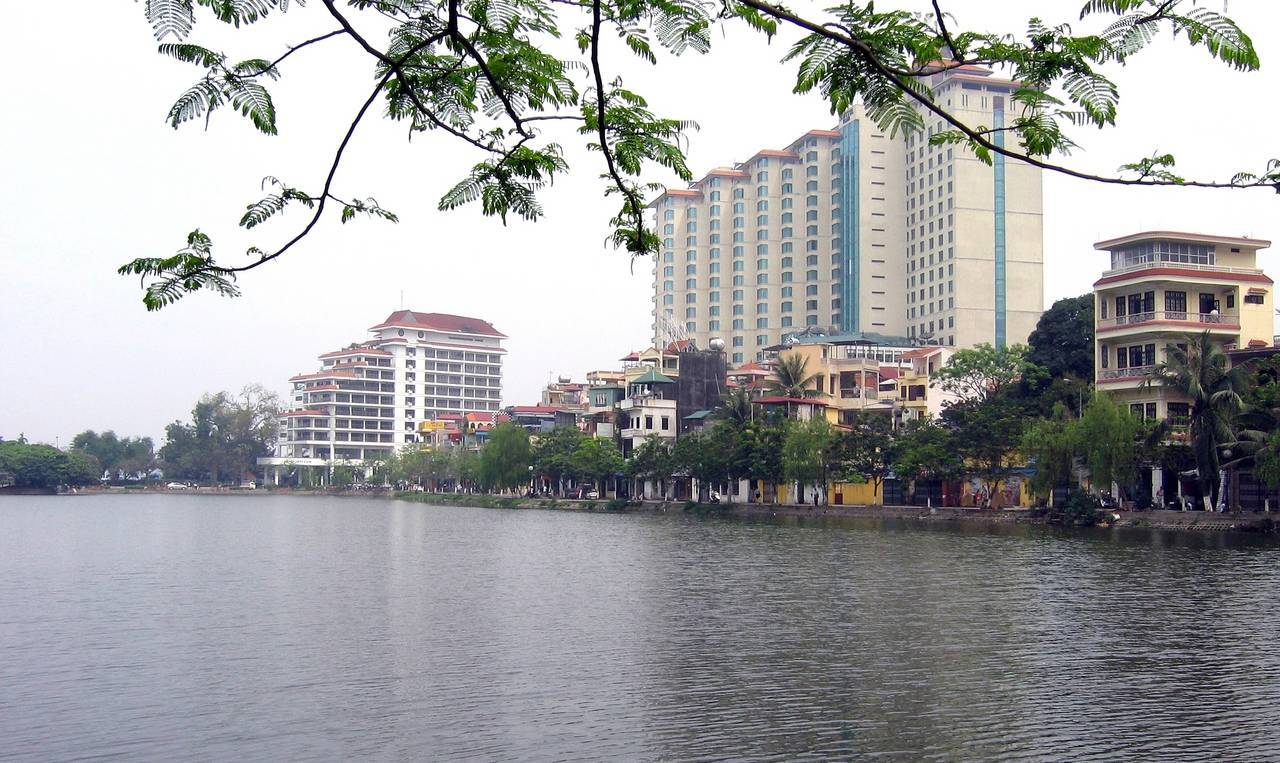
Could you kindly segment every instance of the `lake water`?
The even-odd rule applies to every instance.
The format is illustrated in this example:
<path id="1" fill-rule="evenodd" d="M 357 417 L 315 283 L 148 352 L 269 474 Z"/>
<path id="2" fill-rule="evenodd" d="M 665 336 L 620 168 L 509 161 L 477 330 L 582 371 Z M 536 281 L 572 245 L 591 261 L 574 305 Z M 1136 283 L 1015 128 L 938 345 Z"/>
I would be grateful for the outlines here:
<path id="1" fill-rule="evenodd" d="M 1035 527 L 966 528 L 850 521 L 731 521 L 685 517 L 449 508 L 371 499 L 149 495 L 0 499 L 0 759 L 67 760 L 92 756 L 177 760 L 417 759 L 422 760 L 790 760 L 881 756 L 908 759 L 1263 759 L 1280 755 L 1279 545 L 1251 537 L 1107 532 L 1073 535 Z"/>

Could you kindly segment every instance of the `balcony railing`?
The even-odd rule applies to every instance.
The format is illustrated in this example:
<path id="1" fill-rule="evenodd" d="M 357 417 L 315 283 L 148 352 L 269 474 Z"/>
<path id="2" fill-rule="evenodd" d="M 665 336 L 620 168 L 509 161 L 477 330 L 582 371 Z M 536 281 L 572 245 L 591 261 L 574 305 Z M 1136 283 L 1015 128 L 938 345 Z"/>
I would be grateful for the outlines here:
<path id="1" fill-rule="evenodd" d="M 1185 263 L 1161 260 L 1152 260 L 1150 261 L 1126 266 L 1105 271 L 1102 277 L 1106 277 L 1156 268 L 1173 268 L 1200 271 L 1208 273 L 1247 274 L 1261 274 L 1263 270 L 1256 268 L 1231 267 L 1194 263 Z"/>
<path id="2" fill-rule="evenodd" d="M 1098 324 L 1099 328 L 1136 325 L 1156 321 L 1175 321 L 1214 325 L 1222 324 L 1231 325 L 1238 325 L 1239 316 L 1235 315 L 1226 315 L 1211 313 L 1202 313 L 1167 310 L 1136 313 L 1118 317 L 1099 319 Z"/>
<path id="3" fill-rule="evenodd" d="M 840 390 L 839 395 L 840 399 L 856 399 L 860 398 L 870 400 L 877 400 L 879 396 L 877 390 L 858 388 L 845 388 Z"/>
<path id="4" fill-rule="evenodd" d="M 1126 368 L 1110 369 L 1102 369 L 1099 376 L 1099 381 L 1107 381 L 1125 379 L 1139 379 L 1149 377 L 1154 368 L 1151 364 L 1146 366 L 1135 366 Z"/>

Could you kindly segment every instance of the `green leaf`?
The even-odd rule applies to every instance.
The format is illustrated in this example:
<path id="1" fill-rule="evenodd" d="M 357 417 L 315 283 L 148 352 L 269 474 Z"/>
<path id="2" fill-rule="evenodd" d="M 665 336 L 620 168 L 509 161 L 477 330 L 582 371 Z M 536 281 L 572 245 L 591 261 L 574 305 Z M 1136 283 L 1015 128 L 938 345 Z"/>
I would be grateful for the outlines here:
<path id="1" fill-rule="evenodd" d="M 217 66 L 225 60 L 225 56 L 198 45 L 187 43 L 163 43 L 157 47 L 160 53 L 185 62 L 195 64 L 207 68 Z"/>
<path id="2" fill-rule="evenodd" d="M 206 78 L 194 84 L 180 96 L 171 108 L 167 116 L 168 123 L 176 129 L 183 123 L 200 117 L 222 105 L 224 98 L 222 91 L 210 80 Z"/>
<path id="3" fill-rule="evenodd" d="M 188 294 L 202 290 L 209 290 L 226 297 L 238 297 L 240 293 L 234 282 L 234 275 L 216 264 L 211 254 L 212 240 L 198 229 L 188 234 L 187 246 L 168 258 L 138 258 L 118 269 L 120 275 L 140 275 L 146 283 L 142 302 L 148 311 L 156 311 L 177 301 Z M 155 279 L 146 282 L 147 277 Z"/>
<path id="4" fill-rule="evenodd" d="M 194 14 L 192 0 L 146 0 L 145 13 L 148 21 L 152 26 L 156 39 L 161 40 L 171 35 L 178 39 L 183 39 L 190 33 L 194 25 Z"/>
<path id="5" fill-rule="evenodd" d="M 256 82 L 237 79 L 232 79 L 227 81 L 227 94 L 230 98 L 232 105 L 249 118 L 258 130 L 269 135 L 277 134 L 275 122 L 276 116 L 272 100 L 267 90 Z"/>

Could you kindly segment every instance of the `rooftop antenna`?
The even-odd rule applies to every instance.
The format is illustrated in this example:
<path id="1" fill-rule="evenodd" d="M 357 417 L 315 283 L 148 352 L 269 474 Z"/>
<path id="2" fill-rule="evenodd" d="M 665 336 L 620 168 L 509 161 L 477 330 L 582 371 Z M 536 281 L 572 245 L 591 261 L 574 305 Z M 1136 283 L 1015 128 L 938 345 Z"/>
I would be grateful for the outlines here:
<path id="1" fill-rule="evenodd" d="M 400 309 L 403 310 L 404 308 L 404 293 L 402 289 L 400 292 Z"/>

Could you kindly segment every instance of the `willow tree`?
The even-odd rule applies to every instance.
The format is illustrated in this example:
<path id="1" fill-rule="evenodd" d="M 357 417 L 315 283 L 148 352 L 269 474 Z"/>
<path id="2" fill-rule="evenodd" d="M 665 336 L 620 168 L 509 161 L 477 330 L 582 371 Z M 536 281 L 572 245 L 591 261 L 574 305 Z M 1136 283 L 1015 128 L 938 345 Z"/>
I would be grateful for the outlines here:
<path id="1" fill-rule="evenodd" d="M 1233 70 L 1254 71 L 1260 63 L 1251 38 L 1231 19 L 1188 0 L 1089 0 L 1072 24 L 1032 17 L 1018 36 L 963 27 L 937 0 L 925 14 L 887 7 L 885 0 L 849 0 L 826 10 L 799 11 L 761 0 L 314 0 L 332 29 L 271 54 L 241 57 L 194 42 L 196 26 L 211 20 L 240 29 L 296 10 L 305 0 L 145 0 L 143 7 L 164 55 L 197 68 L 198 76 L 170 107 L 167 120 L 174 128 L 208 121 L 215 111 L 239 112 L 262 134 L 277 134 L 277 113 L 268 84 L 334 46 L 345 45 L 365 56 L 373 83 L 351 99 L 360 102 L 349 123 L 335 129 L 335 152 L 304 184 L 268 176 L 265 196 L 249 203 L 239 223 L 249 233 L 291 208 L 305 210 L 293 231 L 256 244 L 242 235 L 243 264 L 215 258 L 213 236 L 200 228 L 189 233 L 184 246 L 172 255 L 140 257 L 118 269 L 142 279 L 146 308 L 158 309 L 200 289 L 235 296 L 238 276 L 284 256 L 308 236 L 324 215 L 398 219 L 369 196 L 356 196 L 337 182 L 345 153 L 360 126 L 372 113 L 402 124 L 409 134 L 434 133 L 427 150 L 470 150 L 479 157 L 470 172 L 438 201 L 442 211 L 477 201 L 486 215 L 538 219 L 544 212 L 538 197 L 568 168 L 562 144 L 574 140 L 597 154 L 603 192 L 620 202 L 611 222 L 613 243 L 635 257 L 656 253 L 660 240 L 646 224 L 646 196 L 657 189 L 651 174 L 661 166 L 686 181 L 692 178 L 681 144 L 693 121 L 654 114 L 643 96 L 621 81 L 627 54 L 646 64 L 673 66 L 681 54 L 707 54 L 724 27 L 739 25 L 771 38 L 784 28 L 800 37 L 781 57 L 795 72 L 795 92 L 817 94 L 838 114 L 860 100 L 880 127 L 895 136 L 929 128 L 930 144 L 957 144 L 989 164 L 997 154 L 1076 178 L 1121 185 L 1280 189 L 1280 158 L 1223 180 L 1193 180 L 1175 174 L 1175 157 L 1158 151 L 1124 164 L 1111 175 L 1095 175 L 1062 163 L 1074 144 L 1066 132 L 1073 127 L 1109 128 L 1116 123 L 1120 92 L 1108 73 L 1134 59 L 1160 32 L 1170 32 Z M 966 124 L 936 98 L 929 82 L 937 72 L 973 65 L 995 68 L 1021 83 L 1010 95 L 1009 124 L 999 127 Z M 325 81 L 322 98 L 343 97 Z"/>

